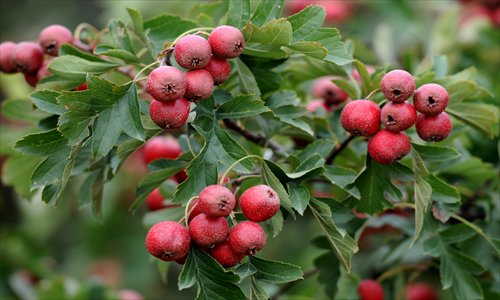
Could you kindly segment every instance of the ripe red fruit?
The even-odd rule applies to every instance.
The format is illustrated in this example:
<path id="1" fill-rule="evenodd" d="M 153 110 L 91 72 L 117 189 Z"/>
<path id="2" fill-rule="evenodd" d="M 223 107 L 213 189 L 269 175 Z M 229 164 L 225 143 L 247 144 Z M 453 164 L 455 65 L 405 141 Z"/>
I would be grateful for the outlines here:
<path id="1" fill-rule="evenodd" d="M 344 1 L 325 0 L 321 1 L 317 1 L 317 4 L 323 6 L 325 9 L 326 14 L 325 17 L 325 22 L 330 23 L 342 23 L 346 21 L 350 18 L 351 14 L 351 7 L 348 1 Z"/>
<path id="2" fill-rule="evenodd" d="M 164 102 L 167 101 L 174 101 L 178 99 L 182 98 L 186 90 L 186 77 L 184 73 L 178 69 L 174 67 L 170 66 L 160 66 L 151 72 L 148 77 L 146 84 L 146 90 L 155 100 Z"/>
<path id="3" fill-rule="evenodd" d="M 381 164 L 391 164 L 395 162 L 405 156 L 410 152 L 411 148 L 411 144 L 410 139 L 407 135 L 402 132 L 396 133 L 383 129 L 378 132 L 368 143 L 368 152 L 371 158 Z"/>
<path id="4" fill-rule="evenodd" d="M 418 114 L 416 122 L 416 129 L 417 133 L 421 139 L 425 141 L 429 141 L 438 142 L 443 140 L 448 137 L 449 133 L 451 132 L 452 126 L 451 120 L 445 111 L 436 116 L 427 116 L 423 114 Z"/>
<path id="5" fill-rule="evenodd" d="M 227 188 L 223 186 L 219 185 L 210 185 L 202 190 L 199 196 L 198 204 L 197 206 L 199 210 L 208 215 L 214 217 L 224 217 L 229 215 L 233 210 L 235 206 L 236 201 L 234 196 L 232 192 Z"/>
<path id="6" fill-rule="evenodd" d="M 390 102 L 385 105 L 381 110 L 381 121 L 387 130 L 394 132 L 398 132 L 403 131 L 412 127 L 416 120 L 417 116 L 416 112 L 412 104 L 406 102 L 398 103 Z"/>
<path id="7" fill-rule="evenodd" d="M 156 123 L 160 127 L 166 129 L 172 129 L 181 128 L 186 122 L 188 118 L 190 110 L 190 103 L 182 98 L 177 100 L 168 102 L 162 102 L 154 100 L 151 102 L 150 109 L 150 116 L 154 123 Z"/>
<path id="8" fill-rule="evenodd" d="M 149 231 L 146 237 L 146 246 L 149 253 L 158 258 L 165 261 L 173 261 L 178 260 L 184 257 L 188 254 L 191 241 L 189 233 L 187 228 L 174 221 L 164 221 L 154 225 Z"/>
<path id="9" fill-rule="evenodd" d="M 52 25 L 47 27 L 40 32 L 39 38 L 39 42 L 45 53 L 52 56 L 57 56 L 59 51 L 60 46 L 63 44 L 71 44 L 73 41 L 73 35 L 71 31 L 67 28 L 61 25 Z"/>
<path id="10" fill-rule="evenodd" d="M 87 90 L 88 88 L 88 87 L 87 83 L 84 83 L 75 88 L 76 91 L 80 91 Z"/>
<path id="11" fill-rule="evenodd" d="M 232 26 L 224 25 L 216 28 L 212 31 L 208 39 L 213 55 L 219 58 L 224 59 L 234 58 L 239 56 L 243 52 L 245 45 L 245 43 L 243 35 L 239 29 Z"/>
<path id="12" fill-rule="evenodd" d="M 415 80 L 411 74 L 403 70 L 394 70 L 386 74 L 385 74 L 381 81 L 381 90 L 387 100 L 395 102 L 403 102 L 411 97 L 415 89 Z"/>
<path id="13" fill-rule="evenodd" d="M 325 100 L 327 104 L 334 105 L 342 103 L 348 99 L 348 95 L 334 83 L 330 81 L 336 77 L 330 76 L 326 76 L 318 79 L 314 84 L 312 89 L 312 93 L 314 97 L 321 98 Z"/>
<path id="14" fill-rule="evenodd" d="M 196 101 L 203 100 L 209 98 L 212 93 L 214 86 L 214 81 L 212 77 L 209 72 L 203 69 L 198 70 L 191 70 L 186 73 L 186 90 L 184 96 L 185 99 L 192 101 Z"/>
<path id="15" fill-rule="evenodd" d="M 220 242 L 225 241 L 229 233 L 229 227 L 227 222 L 224 217 L 210 217 L 203 213 L 201 213 L 192 219 L 189 225 L 189 231 L 192 241 L 196 244 L 203 247 L 203 246 L 210 247 Z"/>
<path id="16" fill-rule="evenodd" d="M 210 251 L 210 255 L 218 262 L 224 267 L 232 267 L 236 265 L 243 259 L 245 255 L 234 251 L 227 240 L 226 240 L 214 246 Z"/>
<path id="17" fill-rule="evenodd" d="M 198 205 L 198 199 L 195 199 L 189 203 L 188 210 L 190 213 L 188 217 L 188 223 L 190 223 L 193 218 L 202 213 L 203 213 L 200 209 Z"/>
<path id="18" fill-rule="evenodd" d="M 231 247 L 234 251 L 241 254 L 250 255 L 254 255 L 265 246 L 266 240 L 266 235 L 264 231 L 261 226 L 257 223 L 250 221 L 245 221 L 240 223 L 233 227 L 229 234 L 229 238 L 228 240 Z"/>
<path id="19" fill-rule="evenodd" d="M 427 115 L 437 115 L 444 111 L 447 106 L 449 97 L 447 90 L 442 87 L 441 85 L 433 83 L 423 85 L 415 91 L 413 99 L 414 106 L 417 111 Z"/>
<path id="20" fill-rule="evenodd" d="M 266 185 L 258 185 L 251 187 L 243 192 L 239 200 L 240 202 L 240 207 L 244 215 L 251 221 L 258 222 L 262 222 L 267 220 L 274 216 L 278 211 L 280 207 L 280 200 L 276 192 L 270 187 Z"/>
<path id="21" fill-rule="evenodd" d="M 358 293 L 359 295 L 361 300 L 384 300 L 384 292 L 383 288 L 377 281 L 371 280 L 364 280 L 359 283 L 358 288 Z"/>
<path id="22" fill-rule="evenodd" d="M 327 105 L 323 99 L 315 99 L 308 102 L 305 108 L 310 112 L 316 112 L 319 108 L 323 108 L 325 111 L 330 112 L 331 110 L 331 108 Z"/>
<path id="23" fill-rule="evenodd" d="M 4 42 L 0 44 L 0 71 L 1 71 L 5 73 L 15 73 L 16 71 L 16 66 L 14 62 L 14 53 L 16 48 L 16 44 L 12 42 L 8 41 L 9 42 Z"/>
<path id="24" fill-rule="evenodd" d="M 363 136 L 368 137 L 374 135 L 380 128 L 380 109 L 376 103 L 368 100 L 356 100 L 347 104 L 344 108 L 341 114 L 341 124 L 344 129 L 353 135 L 358 136 Z"/>
<path id="25" fill-rule="evenodd" d="M 426 284 L 420 283 L 416 283 L 414 284 L 408 285 L 405 292 L 406 296 L 405 300 L 438 300 L 438 298 L 434 289 Z"/>
<path id="26" fill-rule="evenodd" d="M 208 41 L 202 37 L 197 35 L 187 35 L 178 40 L 175 45 L 174 51 L 174 55 L 175 59 L 180 66 L 186 69 L 199 69 L 203 68 L 208 64 L 211 57 L 211 50 L 210 45 Z"/>
<path id="27" fill-rule="evenodd" d="M 207 66 L 204 69 L 209 72 L 213 79 L 215 85 L 216 84 L 221 84 L 227 80 L 230 77 L 231 73 L 231 67 L 229 62 L 225 59 L 221 59 L 214 57 L 212 57 L 209 62 Z"/>
<path id="28" fill-rule="evenodd" d="M 146 200 L 146 204 L 147 206 L 150 211 L 154 211 L 162 209 L 169 207 L 173 206 L 165 204 L 165 200 L 163 196 L 161 195 L 160 190 L 159 188 L 155 188 L 147 197 Z"/>
<path id="29" fill-rule="evenodd" d="M 150 139 L 144 146 L 144 160 L 147 165 L 154 160 L 163 158 L 170 159 L 177 159 L 183 152 L 177 140 L 170 136 L 157 136 Z"/>
<path id="30" fill-rule="evenodd" d="M 172 178 L 173 179 L 178 183 L 182 183 L 184 181 L 188 178 L 188 176 L 185 170 L 183 170 L 175 174 Z"/>
<path id="31" fill-rule="evenodd" d="M 17 70 L 24 73 L 34 73 L 38 71 L 43 64 L 44 56 L 43 52 L 41 48 L 38 44 L 31 42 L 22 42 L 17 44 L 13 54 L 13 61 L 16 66 Z"/>
<path id="32" fill-rule="evenodd" d="M 119 296 L 120 296 L 119 300 L 144 300 L 144 299 L 140 294 L 133 290 L 126 289 L 124 290 L 120 290 L 119 292 Z"/>

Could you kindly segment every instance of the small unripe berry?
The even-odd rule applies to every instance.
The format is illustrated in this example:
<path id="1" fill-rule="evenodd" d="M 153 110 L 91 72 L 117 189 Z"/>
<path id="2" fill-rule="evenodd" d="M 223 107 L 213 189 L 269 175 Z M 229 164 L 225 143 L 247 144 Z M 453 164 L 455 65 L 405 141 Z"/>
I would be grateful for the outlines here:
<path id="1" fill-rule="evenodd" d="M 219 185 L 210 185 L 202 190 L 200 193 L 197 207 L 201 211 L 206 214 L 213 217 L 225 217 L 229 215 L 233 210 L 235 206 L 236 202 L 235 198 L 232 192 L 227 188 L 223 186 Z"/>
<path id="2" fill-rule="evenodd" d="M 403 70 L 394 70 L 386 74 L 385 74 L 381 81 L 381 90 L 387 100 L 394 102 L 403 102 L 411 97 L 415 89 L 415 80 L 411 74 Z"/>
<path id="3" fill-rule="evenodd" d="M 359 283 L 358 288 L 358 293 L 360 297 L 360 300 L 384 300 L 384 292 L 383 288 L 377 281 L 371 280 L 364 280 Z"/>
<path id="4" fill-rule="evenodd" d="M 437 115 L 444 111 L 448 104 L 448 100 L 449 98 L 447 90 L 440 85 L 433 83 L 423 85 L 415 91 L 413 99 L 414 106 L 417 111 L 427 115 Z"/>
<path id="5" fill-rule="evenodd" d="M 231 247 L 235 252 L 247 255 L 254 255 L 265 246 L 266 242 L 266 235 L 262 227 L 257 223 L 250 221 L 246 221 L 239 223 L 233 227 L 229 234 L 229 243 Z"/>
<path id="6" fill-rule="evenodd" d="M 67 28 L 61 25 L 52 25 L 47 27 L 40 32 L 39 38 L 39 42 L 45 53 L 52 56 L 57 56 L 59 52 L 59 49 L 62 44 L 72 44 L 73 40 L 73 35 L 71 31 Z"/>
<path id="7" fill-rule="evenodd" d="M 376 103 L 368 100 L 356 100 L 347 104 L 342 111 L 341 116 L 341 124 L 344 129 L 353 135 L 358 136 L 363 136 L 368 137 L 374 135 L 380 128 L 380 109 Z"/>
<path id="8" fill-rule="evenodd" d="M 310 112 L 314 113 L 315 112 L 320 108 L 322 108 L 326 111 L 329 112 L 332 110 L 331 107 L 328 106 L 323 99 L 315 99 L 313 100 L 312 100 L 307 103 L 305 108 Z"/>
<path id="9" fill-rule="evenodd" d="M 156 123 L 160 127 L 166 129 L 172 129 L 181 128 L 186 122 L 188 118 L 190 110 L 190 103 L 182 98 L 177 100 L 168 102 L 162 102 L 154 100 L 151 102 L 150 109 L 150 116 L 154 123 Z"/>
<path id="10" fill-rule="evenodd" d="M 417 115 L 413 105 L 405 101 L 401 103 L 388 102 L 381 110 L 381 121 L 387 130 L 394 132 L 398 132 L 403 131 L 412 127 L 416 120 Z"/>
<path id="11" fill-rule="evenodd" d="M 210 217 L 203 213 L 193 218 L 189 224 L 189 231 L 192 241 L 196 244 L 200 246 L 212 247 L 214 245 L 225 240 L 229 233 L 229 227 L 227 222 L 224 217 Z"/>
<path id="12" fill-rule="evenodd" d="M 8 41 L 9 42 L 2 42 L 0 45 L 0 71 L 4 72 L 5 73 L 15 73 L 16 71 L 16 66 L 14 62 L 14 53 L 16 48 L 16 44 Z"/>
<path id="13" fill-rule="evenodd" d="M 436 116 L 427 116 L 423 114 L 418 114 L 416 122 L 416 129 L 417 133 L 422 140 L 427 141 L 439 142 L 447 138 L 451 131 L 452 127 L 451 120 L 445 111 Z"/>
<path id="14" fill-rule="evenodd" d="M 183 152 L 177 140 L 170 136 L 156 136 L 147 141 L 144 147 L 144 162 L 147 164 L 157 159 L 165 158 L 168 159 L 177 159 Z"/>
<path id="15" fill-rule="evenodd" d="M 230 77 L 231 73 L 231 67 L 229 62 L 225 59 L 221 59 L 214 57 L 212 57 L 209 62 L 207 66 L 204 69 L 209 72 L 213 79 L 215 85 L 216 84 L 221 84 L 227 80 Z"/>
<path id="16" fill-rule="evenodd" d="M 199 69 L 204 68 L 208 64 L 211 57 L 211 50 L 210 45 L 208 41 L 202 37 L 197 35 L 187 35 L 178 40 L 175 45 L 174 54 L 175 59 L 180 66 L 186 69 Z"/>
<path id="17" fill-rule="evenodd" d="M 146 246 L 149 253 L 156 257 L 165 261 L 173 261 L 184 258 L 189 251 L 191 239 L 187 228 L 174 221 L 164 221 L 154 225 L 149 231 L 146 237 Z"/>
<path id="18" fill-rule="evenodd" d="M 238 253 L 233 250 L 229 244 L 230 243 L 226 240 L 214 246 L 210 251 L 210 255 L 218 262 L 224 267 L 232 267 L 238 264 L 245 256 L 244 254 Z"/>
<path id="19" fill-rule="evenodd" d="M 43 52 L 41 48 L 38 44 L 31 42 L 22 42 L 17 44 L 14 51 L 14 55 L 13 60 L 17 70 L 24 73 L 34 73 L 38 71 L 43 64 L 44 56 Z"/>
<path id="20" fill-rule="evenodd" d="M 405 292 L 406 296 L 405 300 L 438 300 L 437 294 L 436 293 L 433 288 L 432 288 L 426 284 L 420 283 L 416 283 L 414 284 L 408 285 Z"/>
<path id="21" fill-rule="evenodd" d="M 206 99 L 210 97 L 212 93 L 214 86 L 214 81 L 212 77 L 208 71 L 202 69 L 200 70 L 191 70 L 186 73 L 186 90 L 184 96 L 185 99 L 192 101 L 197 101 Z"/>
<path id="22" fill-rule="evenodd" d="M 244 215 L 251 221 L 258 222 L 262 222 L 267 220 L 274 216 L 278 211 L 280 207 L 280 200 L 276 192 L 270 187 L 266 185 L 258 185 L 251 187 L 243 192 L 239 200 L 240 202 L 240 207 Z"/>
<path id="23" fill-rule="evenodd" d="M 391 164 L 395 162 L 408 154 L 411 150 L 411 143 L 409 137 L 405 134 L 401 132 L 400 133 L 396 133 L 383 129 L 378 132 L 368 143 L 368 152 L 371 158 L 381 164 Z"/>
<path id="24" fill-rule="evenodd" d="M 342 103 L 348 99 L 348 95 L 339 87 L 331 81 L 336 77 L 330 76 L 326 76 L 318 79 L 314 84 L 312 89 L 312 93 L 314 97 L 321 98 L 325 100 L 327 104 L 332 105 L 336 105 Z"/>
<path id="25" fill-rule="evenodd" d="M 174 67 L 170 66 L 161 66 L 152 71 L 149 75 L 146 84 L 146 90 L 155 100 L 164 102 L 169 101 L 174 101 L 178 99 L 182 98 L 186 90 L 186 77 L 184 73 L 178 69 Z"/>
<path id="26" fill-rule="evenodd" d="M 224 25 L 216 28 L 212 31 L 208 39 L 213 55 L 219 58 L 224 59 L 228 59 L 237 57 L 244 51 L 245 43 L 243 35 L 239 29 L 232 26 Z"/>

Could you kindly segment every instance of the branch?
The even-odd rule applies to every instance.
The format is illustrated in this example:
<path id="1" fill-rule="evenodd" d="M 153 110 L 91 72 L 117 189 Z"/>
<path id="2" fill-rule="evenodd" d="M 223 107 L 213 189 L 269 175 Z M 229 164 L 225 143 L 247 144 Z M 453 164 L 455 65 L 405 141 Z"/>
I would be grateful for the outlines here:
<path id="1" fill-rule="evenodd" d="M 239 133 L 248 140 L 262 147 L 267 147 L 273 150 L 276 155 L 287 158 L 288 154 L 283 147 L 276 143 L 272 141 L 267 139 L 262 135 L 253 133 L 248 131 L 233 121 L 229 119 L 224 119 L 223 122 L 226 127 L 235 131 Z"/>
<path id="2" fill-rule="evenodd" d="M 289 290 L 295 286 L 297 284 L 302 281 L 297 280 L 288 283 L 284 285 L 269 299 L 274 300 L 280 299 L 279 298 L 280 296 L 284 294 Z M 319 271 L 320 270 L 315 268 L 305 272 L 303 275 L 303 280 L 307 279 L 307 278 L 312 276 L 319 272 Z"/>
<path id="3" fill-rule="evenodd" d="M 329 155 L 326 159 L 326 164 L 331 164 L 337 155 L 339 155 L 348 145 L 356 136 L 352 135 L 349 136 L 349 137 L 344 140 L 341 144 L 336 147 L 335 148 Z"/>

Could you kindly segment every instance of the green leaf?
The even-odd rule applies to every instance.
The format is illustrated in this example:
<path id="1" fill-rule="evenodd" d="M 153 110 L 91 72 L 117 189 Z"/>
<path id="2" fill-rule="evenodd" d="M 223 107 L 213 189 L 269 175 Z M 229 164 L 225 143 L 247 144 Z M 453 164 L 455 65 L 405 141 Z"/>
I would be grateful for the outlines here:
<path id="1" fill-rule="evenodd" d="M 311 196 L 309 190 L 303 186 L 300 186 L 295 184 L 289 183 L 288 185 L 288 189 L 290 194 L 290 198 L 292 205 L 292 206 L 301 216 L 304 214 L 305 210 L 307 207 L 311 198 Z"/>
<path id="2" fill-rule="evenodd" d="M 229 271 L 225 271 L 223 267 L 207 254 L 195 247 L 191 247 L 191 250 L 186 261 L 179 277 L 178 283 L 179 291 L 192 286 L 196 283 L 198 287 L 196 300 L 214 300 L 237 299 L 245 300 L 246 297 L 242 290 L 236 284 L 239 280 L 239 276 Z"/>
<path id="3" fill-rule="evenodd" d="M 72 45 L 68 44 L 64 44 L 60 46 L 59 52 L 59 56 L 68 55 L 76 56 L 88 61 L 107 63 L 108 61 L 105 60 L 101 58 L 86 51 L 84 51 Z"/>
<path id="4" fill-rule="evenodd" d="M 89 74 L 94 74 L 96 75 L 104 73 L 117 67 L 121 66 L 121 64 L 110 62 L 99 62 L 86 60 L 76 56 L 70 55 L 65 55 L 53 59 L 49 66 L 49 71 L 56 75 L 67 79 L 84 81 L 88 73 Z"/>
<path id="5" fill-rule="evenodd" d="M 274 284 L 280 284 L 302 279 L 303 274 L 299 266 L 294 265 L 286 263 L 258 258 L 254 256 L 250 256 L 249 259 L 250 264 L 258 271 L 253 275 L 256 279 L 263 281 Z"/>
<path id="6" fill-rule="evenodd" d="M 338 65 L 345 65 L 351 63 L 353 59 L 351 54 L 347 50 L 344 43 L 341 40 L 341 36 L 338 30 L 334 28 L 321 28 L 316 31 L 311 33 L 308 37 L 309 41 L 314 41 L 319 43 L 328 50 L 328 54 L 322 59 L 325 61 L 331 62 Z"/>
<path id="7" fill-rule="evenodd" d="M 325 166 L 325 171 L 323 175 L 329 182 L 336 185 L 348 193 L 356 199 L 360 199 L 361 196 L 359 190 L 354 186 L 347 186 L 353 183 L 357 176 L 357 172 L 351 169 L 335 166 Z"/>
<path id="8" fill-rule="evenodd" d="M 252 23 L 257 26 L 261 26 L 266 23 L 273 19 L 277 19 L 281 16 L 284 5 L 284 0 L 261 0 L 254 13 L 251 19 Z"/>
<path id="9" fill-rule="evenodd" d="M 63 138 L 59 132 L 55 129 L 48 131 L 39 133 L 35 133 L 25 136 L 21 140 L 17 141 L 14 147 L 16 151 L 28 155 L 45 156 L 61 150 L 67 147 L 67 140 Z"/>
<path id="10" fill-rule="evenodd" d="M 468 102 L 456 103 L 451 100 L 446 112 L 467 124 L 477 129 L 489 138 L 493 138 L 498 136 L 498 124 L 500 116 L 497 107 L 489 104 L 481 103 L 470 103 Z"/>
<path id="11" fill-rule="evenodd" d="M 48 185 L 62 178 L 65 168 L 68 163 L 68 159 L 70 154 L 70 149 L 66 148 L 56 152 L 49 156 L 40 164 L 37 167 L 34 171 L 31 180 L 31 188 L 33 189 L 47 185 Z"/>
<path id="12" fill-rule="evenodd" d="M 326 57 L 328 53 L 328 51 L 320 42 L 312 41 L 300 41 L 287 46 L 289 48 L 302 53 L 308 56 L 319 59 L 322 59 Z"/>
<path id="13" fill-rule="evenodd" d="M 332 214 L 329 206 L 319 200 L 312 198 L 309 204 L 309 207 L 316 220 L 317 220 L 331 247 L 333 252 L 343 267 L 349 272 L 351 268 L 351 260 L 353 255 L 359 250 L 356 241 L 350 237 L 348 233 L 343 230 L 340 230 L 335 224 L 332 218 Z"/>
<path id="14" fill-rule="evenodd" d="M 304 41 L 311 41 L 308 35 L 316 30 L 323 24 L 325 17 L 325 11 L 323 7 L 317 6 L 308 6 L 303 10 L 298 13 L 287 18 L 292 26 L 293 32 L 293 42 Z"/>
<path id="15" fill-rule="evenodd" d="M 346 93 L 348 94 L 351 99 L 360 99 L 361 97 L 361 92 L 356 84 L 354 84 L 351 82 L 344 79 L 333 79 L 332 81 L 340 88 Z"/>
<path id="16" fill-rule="evenodd" d="M 241 28 L 249 21 L 250 17 L 250 0 L 229 0 L 229 4 L 228 8 L 226 24 L 237 28 Z"/>
<path id="17" fill-rule="evenodd" d="M 279 180 L 271 170 L 265 161 L 262 164 L 262 174 L 263 182 L 271 187 L 275 191 L 276 191 L 280 199 L 281 206 L 293 215 L 295 214 L 292 208 L 292 204 L 287 192 Z"/>
<path id="18" fill-rule="evenodd" d="M 374 89 L 371 83 L 370 76 L 370 75 L 366 66 L 360 61 L 356 59 L 355 61 L 354 59 L 354 65 L 360 76 L 361 80 L 362 92 L 362 96 L 364 97 L 368 95 Z"/>
<path id="19" fill-rule="evenodd" d="M 118 20 L 111 20 L 108 25 L 109 33 L 114 41 L 117 47 L 123 50 L 123 52 L 127 52 L 131 54 L 131 55 L 135 57 L 135 55 L 133 55 L 134 51 L 128 32 L 127 28 L 123 22 Z"/>
<path id="20" fill-rule="evenodd" d="M 424 214 L 426 213 L 431 197 L 432 192 L 432 188 L 430 184 L 426 181 L 426 177 L 428 176 L 428 172 L 424 163 L 417 151 L 412 150 L 413 170 L 416 174 L 416 178 L 414 182 L 414 190 L 415 212 L 415 232 L 411 246 L 416 242 L 420 235 L 423 226 L 424 220 Z"/>
<path id="21" fill-rule="evenodd" d="M 290 91 L 284 91 L 282 90 L 277 92 L 272 95 L 267 99 L 266 104 L 271 110 L 276 117 L 282 122 L 301 130 L 310 135 L 314 135 L 312 128 L 306 122 L 299 118 L 306 114 L 306 111 L 304 107 L 299 105 L 300 100 L 294 92 Z"/>
<path id="22" fill-rule="evenodd" d="M 89 133 L 88 127 L 93 120 L 93 116 L 92 114 L 74 111 L 69 111 L 60 116 L 58 122 L 59 130 L 64 137 L 68 139 L 70 144 L 75 144 L 79 141 L 88 136 L 90 132 Z"/>
<path id="23" fill-rule="evenodd" d="M 261 100 L 257 99 L 252 95 L 239 95 L 233 99 L 222 104 L 217 110 L 216 115 L 218 119 L 234 118 L 237 119 L 257 115 L 269 111 L 269 107 L 268 109 Z"/>
<path id="24" fill-rule="evenodd" d="M 139 63 L 139 58 L 134 54 L 128 51 L 121 49 L 114 48 L 114 46 L 104 45 L 102 45 L 102 44 L 95 47 L 94 52 L 95 54 L 107 56 L 117 58 L 122 60 L 126 63 L 134 64 L 135 63 Z"/>
<path id="25" fill-rule="evenodd" d="M 304 148 L 297 152 L 292 155 L 299 163 L 307 160 L 313 156 L 318 155 L 323 158 L 327 159 L 326 158 L 333 149 L 335 144 L 332 140 L 328 139 L 320 139 L 318 138 Z"/>
<path id="26" fill-rule="evenodd" d="M 261 93 L 260 91 L 255 78 L 253 74 L 250 70 L 240 58 L 236 58 L 233 65 L 236 73 L 238 74 L 238 78 L 239 86 L 241 93 L 248 94 L 253 94 L 259 98 Z"/>
<path id="27" fill-rule="evenodd" d="M 432 192 L 431 199 L 433 202 L 433 213 L 434 217 L 442 222 L 447 222 L 451 215 L 455 213 L 459 210 L 461 202 L 460 194 L 457 188 L 447 183 L 436 176 L 430 173 L 426 179 L 432 188 Z"/>
<path id="28" fill-rule="evenodd" d="M 30 180 L 33 173 L 36 168 L 41 162 L 43 158 L 39 157 L 33 157 L 22 155 L 15 154 L 13 155 L 9 155 L 2 168 L 2 174 L 1 181 L 6 185 L 13 186 L 17 194 L 21 196 L 26 197 L 30 196 L 31 192 Z"/>
<path id="29" fill-rule="evenodd" d="M 340 276 L 340 270 L 338 261 L 330 253 L 326 253 L 321 255 L 314 259 L 314 265 L 319 271 L 318 282 L 324 285 L 325 293 L 329 295 L 329 299 L 333 299 L 337 289 L 336 284 Z"/>
<path id="30" fill-rule="evenodd" d="M 250 293 L 249 297 L 250 299 L 263 300 L 267 300 L 270 298 L 269 297 L 266 291 L 262 288 L 257 280 L 252 276 L 251 278 Z"/>
<path id="31" fill-rule="evenodd" d="M 100 113 L 94 124 L 94 131 L 92 135 L 92 147 L 94 156 L 104 156 L 108 154 L 117 142 L 120 135 L 122 131 L 119 125 L 120 119 L 123 117 L 114 109 L 110 108 Z"/>
<path id="32" fill-rule="evenodd" d="M 243 30 L 242 30 L 245 37 L 245 41 L 247 41 L 250 43 L 259 43 L 268 45 L 279 46 L 285 46 L 290 44 L 292 37 L 292 27 L 290 23 L 286 18 L 282 18 L 280 19 L 275 19 L 267 23 L 260 28 L 251 23 L 247 24 Z"/>
<path id="33" fill-rule="evenodd" d="M 422 145 L 412 143 L 412 149 L 414 149 L 418 152 L 422 159 L 433 162 L 439 162 L 443 161 L 452 160 L 460 157 L 462 155 L 458 151 L 453 148 L 449 147 L 438 146 Z"/>
<path id="34" fill-rule="evenodd" d="M 249 43 L 245 45 L 244 54 L 260 58 L 277 59 L 283 59 L 288 57 L 288 54 L 279 47 L 270 45 L 267 45 L 255 43 Z"/>
<path id="35" fill-rule="evenodd" d="M 43 119 L 48 117 L 49 115 L 46 113 L 36 109 L 30 101 L 24 100 L 10 99 L 1 102 L 1 115 L 10 120 L 19 121 L 25 123 L 29 122 L 36 123 Z"/>
<path id="36" fill-rule="evenodd" d="M 136 34 L 140 36 L 142 36 L 144 33 L 143 18 L 141 12 L 133 8 L 127 7 L 126 8 L 126 9 L 132 21 L 133 28 Z"/>
<path id="37" fill-rule="evenodd" d="M 154 51 L 155 57 L 163 48 L 164 44 L 168 42 L 172 42 L 179 36 L 185 32 L 191 29 L 198 27 L 196 23 L 181 18 L 177 16 L 169 15 L 161 15 L 145 22 L 144 25 L 144 29 L 147 33 L 149 40 L 153 43 L 154 47 Z"/>
<path id="38" fill-rule="evenodd" d="M 31 94 L 30 97 L 33 102 L 40 110 L 53 114 L 60 115 L 67 111 L 57 103 L 57 97 L 61 95 L 61 93 L 57 91 L 51 90 L 39 90 Z"/>

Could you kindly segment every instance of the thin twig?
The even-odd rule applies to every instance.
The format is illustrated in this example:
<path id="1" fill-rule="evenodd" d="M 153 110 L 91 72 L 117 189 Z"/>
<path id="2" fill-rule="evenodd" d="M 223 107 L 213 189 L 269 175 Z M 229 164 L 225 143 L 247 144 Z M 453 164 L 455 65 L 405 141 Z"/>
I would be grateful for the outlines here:
<path id="1" fill-rule="evenodd" d="M 341 144 L 334 148 L 334 150 L 330 153 L 326 159 L 326 164 L 331 164 L 337 155 L 339 155 L 348 145 L 356 136 L 352 135 L 349 136 L 349 137 L 344 140 Z"/>

